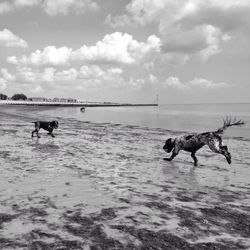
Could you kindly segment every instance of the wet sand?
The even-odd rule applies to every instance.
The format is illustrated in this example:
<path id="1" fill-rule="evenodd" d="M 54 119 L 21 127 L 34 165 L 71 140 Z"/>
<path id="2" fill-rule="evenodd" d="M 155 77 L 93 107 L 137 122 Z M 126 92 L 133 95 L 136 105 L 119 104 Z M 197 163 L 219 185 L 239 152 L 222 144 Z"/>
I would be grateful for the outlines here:
<path id="1" fill-rule="evenodd" d="M 178 136 L 182 133 L 168 130 L 116 124 L 83 122 L 73 118 L 69 119 L 58 117 L 59 129 L 55 131 L 55 138 L 51 138 L 45 131 L 41 131 L 41 139 L 31 138 L 33 127 L 32 120 L 48 120 L 48 108 L 34 107 L 16 107 L 0 106 L 0 121 L 0 163 L 1 167 L 0 184 L 0 249 L 7 249 L 198 249 L 250 249 L 250 159 L 249 155 L 250 140 L 242 138 L 225 138 L 232 155 L 232 166 L 228 165 L 222 156 L 213 154 L 206 147 L 198 152 L 199 166 L 193 167 L 191 157 L 183 152 L 171 163 L 161 159 L 166 156 L 162 149 L 165 139 L 171 136 Z"/>

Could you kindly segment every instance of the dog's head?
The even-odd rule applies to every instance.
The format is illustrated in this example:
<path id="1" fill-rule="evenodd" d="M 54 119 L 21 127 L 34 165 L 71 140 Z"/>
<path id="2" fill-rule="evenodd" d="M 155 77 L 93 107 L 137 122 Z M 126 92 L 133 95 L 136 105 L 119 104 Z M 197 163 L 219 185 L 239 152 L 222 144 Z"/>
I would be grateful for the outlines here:
<path id="1" fill-rule="evenodd" d="M 58 121 L 55 120 L 51 122 L 51 126 L 55 129 L 59 128 L 58 127 Z"/>
<path id="2" fill-rule="evenodd" d="M 170 153 L 174 147 L 173 139 L 172 138 L 168 138 L 170 139 L 167 139 L 164 146 L 163 145 L 163 150 L 167 152 L 168 153 Z"/>

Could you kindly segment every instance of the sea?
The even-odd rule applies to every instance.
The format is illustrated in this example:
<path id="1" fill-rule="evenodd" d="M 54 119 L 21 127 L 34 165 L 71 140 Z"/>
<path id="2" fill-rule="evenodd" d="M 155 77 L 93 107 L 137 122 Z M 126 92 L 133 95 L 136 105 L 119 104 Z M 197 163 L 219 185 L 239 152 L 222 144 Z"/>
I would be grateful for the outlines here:
<path id="1" fill-rule="evenodd" d="M 209 250 L 214 249 L 231 250 L 250 249 L 250 104 L 199 104 L 161 105 L 157 107 L 103 107 L 87 108 L 83 113 L 79 107 L 0 106 L 0 249 L 145 249 L 168 249 Z M 222 126 L 226 116 L 244 121 L 245 125 L 238 127 L 231 127 L 226 130 L 223 141 L 228 147 L 232 157 L 232 165 L 228 164 L 222 155 L 213 153 L 206 145 L 197 152 L 198 166 L 194 167 L 190 153 L 181 152 L 171 163 L 162 159 L 169 156 L 162 148 L 166 139 L 180 136 L 186 133 L 213 131 Z M 31 133 L 34 129 L 33 121 L 42 120 L 49 121 L 57 119 L 60 127 L 54 130 L 54 139 L 42 129 L 38 132 L 42 138 L 31 137 Z"/>
<path id="2" fill-rule="evenodd" d="M 94 107 L 86 108 L 85 112 L 81 112 L 79 108 L 60 108 L 53 111 L 48 111 L 48 115 L 69 118 L 74 118 L 80 121 L 89 121 L 95 123 L 108 123 L 130 125 L 135 125 L 143 127 L 156 128 L 160 128 L 174 131 L 191 132 L 201 132 L 214 131 L 223 125 L 223 120 L 227 117 L 232 119 L 241 120 L 246 123 L 244 126 L 231 128 L 226 131 L 226 136 L 235 137 L 240 137 L 250 139 L 250 103 L 222 103 L 218 104 L 168 104 L 156 106 L 130 107 Z"/>

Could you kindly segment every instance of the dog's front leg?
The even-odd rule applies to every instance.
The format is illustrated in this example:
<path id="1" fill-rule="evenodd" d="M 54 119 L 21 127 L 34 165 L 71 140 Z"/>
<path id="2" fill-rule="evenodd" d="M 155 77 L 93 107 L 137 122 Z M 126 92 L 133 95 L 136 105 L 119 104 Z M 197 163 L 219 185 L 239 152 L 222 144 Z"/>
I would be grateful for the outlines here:
<path id="1" fill-rule="evenodd" d="M 170 161 L 171 161 L 179 154 L 177 152 L 173 151 L 171 156 L 169 157 L 171 158 L 163 158 L 163 160 Z"/>
<path id="2" fill-rule="evenodd" d="M 53 137 L 55 137 L 53 133 L 53 129 L 51 129 L 48 134 L 52 136 Z"/>
<path id="3" fill-rule="evenodd" d="M 37 138 L 40 138 L 40 136 L 38 132 L 40 131 L 38 129 L 36 133 L 37 134 Z"/>
<path id="4" fill-rule="evenodd" d="M 192 152 L 191 155 L 192 159 L 193 157 L 194 162 L 194 166 L 197 166 L 198 164 L 197 165 L 198 161 L 198 160 L 196 156 L 195 155 L 196 152 Z"/>

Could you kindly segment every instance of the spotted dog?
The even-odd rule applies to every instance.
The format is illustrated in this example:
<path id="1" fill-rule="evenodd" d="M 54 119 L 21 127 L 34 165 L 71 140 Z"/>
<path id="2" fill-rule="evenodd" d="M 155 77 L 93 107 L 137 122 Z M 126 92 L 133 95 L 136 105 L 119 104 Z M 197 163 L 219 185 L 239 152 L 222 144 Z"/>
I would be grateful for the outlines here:
<path id="1" fill-rule="evenodd" d="M 168 158 L 164 158 L 164 160 L 170 161 L 174 159 L 178 155 L 179 151 L 183 150 L 189 152 L 191 152 L 191 156 L 194 161 L 194 166 L 197 166 L 198 160 L 195 154 L 199 149 L 206 145 L 210 148 L 213 152 L 221 154 L 226 158 L 228 164 L 231 164 L 231 155 L 226 145 L 223 145 L 222 138 L 223 133 L 228 127 L 235 126 L 239 126 L 245 124 L 244 122 L 240 120 L 236 121 L 235 118 L 232 122 L 231 118 L 225 117 L 223 126 L 216 131 L 212 132 L 208 132 L 196 134 L 191 134 L 176 138 L 175 139 L 171 138 L 167 139 L 163 148 L 169 154 L 172 150 L 172 155 Z"/>
<path id="2" fill-rule="evenodd" d="M 53 129 L 57 129 L 58 127 L 58 121 L 54 120 L 55 121 L 39 121 L 33 122 L 35 125 L 35 129 L 36 130 L 32 131 L 32 136 L 33 138 L 35 132 L 38 138 L 40 138 L 39 134 L 38 133 L 40 129 L 43 129 L 49 132 L 48 134 L 52 136 L 53 137 L 54 137 L 53 130 Z"/>

